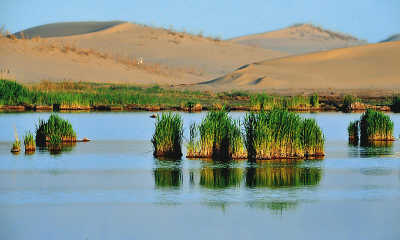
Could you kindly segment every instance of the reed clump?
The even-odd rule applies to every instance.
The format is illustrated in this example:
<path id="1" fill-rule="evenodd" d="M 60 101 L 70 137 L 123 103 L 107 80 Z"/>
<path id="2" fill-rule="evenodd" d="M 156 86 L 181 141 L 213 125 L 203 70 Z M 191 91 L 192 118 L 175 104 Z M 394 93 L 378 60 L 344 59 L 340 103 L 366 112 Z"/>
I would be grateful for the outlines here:
<path id="1" fill-rule="evenodd" d="M 181 146 L 183 134 L 183 122 L 182 118 L 179 114 L 169 113 L 164 113 L 157 116 L 155 124 L 155 131 L 151 140 L 153 144 L 154 150 L 153 155 L 157 157 L 165 156 L 163 157 L 181 158 L 182 154 Z"/>
<path id="2" fill-rule="evenodd" d="M 349 143 L 355 145 L 357 145 L 359 141 L 359 121 L 357 120 L 355 121 L 351 121 L 347 129 L 348 133 Z"/>
<path id="3" fill-rule="evenodd" d="M 39 119 L 38 125 L 36 127 L 36 143 L 39 145 L 44 145 L 48 142 L 55 141 L 61 141 L 62 143 L 75 142 L 77 141 L 75 132 L 73 128 L 71 123 L 67 120 L 65 120 L 56 114 L 52 114 L 47 121 Z"/>
<path id="4" fill-rule="evenodd" d="M 249 160 L 274 159 L 298 159 L 324 156 L 324 138 L 323 133 L 314 119 L 302 119 L 298 114 L 290 112 L 286 110 L 273 110 L 268 112 L 264 111 L 257 113 L 248 113 L 245 117 L 244 121 L 245 137 L 245 143 L 247 150 Z"/>
<path id="5" fill-rule="evenodd" d="M 394 141 L 395 139 L 393 135 L 394 124 L 390 117 L 380 112 L 370 109 L 369 109 L 361 116 L 360 123 L 360 134 L 361 144 L 367 144 L 374 141 Z"/>
<path id="6" fill-rule="evenodd" d="M 25 134 L 24 139 L 25 152 L 35 152 L 36 148 L 36 144 L 35 142 L 34 135 L 29 131 Z"/>
<path id="7" fill-rule="evenodd" d="M 15 139 L 12 146 L 11 151 L 13 153 L 19 153 L 21 150 L 21 144 L 19 140 L 17 131 L 15 125 L 14 127 L 14 135 Z"/>
<path id="8" fill-rule="evenodd" d="M 319 97 L 316 93 L 311 96 L 298 96 L 288 97 L 272 96 L 265 94 L 255 94 L 250 97 L 250 101 L 251 109 L 256 111 L 276 109 L 277 108 L 282 109 L 301 110 L 305 110 L 313 108 L 319 108 Z"/>
<path id="9" fill-rule="evenodd" d="M 223 110 L 209 112 L 199 125 L 192 124 L 190 127 L 190 139 L 187 145 L 188 152 L 187 153 L 187 157 L 192 158 L 209 158 L 221 160 L 226 160 L 246 158 L 247 154 L 243 144 L 243 140 L 241 135 L 240 122 L 232 119 L 226 110 L 222 109 Z"/>

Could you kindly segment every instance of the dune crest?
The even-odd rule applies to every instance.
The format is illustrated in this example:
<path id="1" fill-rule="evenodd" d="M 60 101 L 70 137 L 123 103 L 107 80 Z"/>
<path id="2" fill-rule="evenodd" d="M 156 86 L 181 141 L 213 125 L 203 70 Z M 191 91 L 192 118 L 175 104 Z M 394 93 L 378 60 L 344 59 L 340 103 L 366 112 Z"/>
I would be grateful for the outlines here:
<path id="1" fill-rule="evenodd" d="M 241 44 L 285 52 L 292 54 L 300 54 L 346 47 L 366 44 L 366 42 L 349 35 L 328 30 L 322 28 L 311 24 L 298 24 L 286 28 L 274 31 L 257 34 L 248 35 L 231 39 L 230 41 Z"/>

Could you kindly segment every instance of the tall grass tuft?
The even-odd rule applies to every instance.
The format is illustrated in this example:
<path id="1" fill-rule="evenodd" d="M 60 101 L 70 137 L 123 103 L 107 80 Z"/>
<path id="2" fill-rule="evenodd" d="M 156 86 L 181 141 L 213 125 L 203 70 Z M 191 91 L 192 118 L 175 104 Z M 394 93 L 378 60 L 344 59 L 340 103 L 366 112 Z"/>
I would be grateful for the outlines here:
<path id="1" fill-rule="evenodd" d="M 256 111 L 276 109 L 276 108 L 281 109 L 303 110 L 309 109 L 313 107 L 319 107 L 319 97 L 316 93 L 311 96 L 300 96 L 286 97 L 272 96 L 265 94 L 255 94 L 250 97 L 250 101 L 251 109 Z"/>
<path id="2" fill-rule="evenodd" d="M 248 153 L 248 160 L 267 159 L 276 159 L 299 158 L 320 156 L 324 156 L 324 137 L 321 130 L 314 119 L 303 119 L 297 114 L 289 112 L 286 110 L 273 110 L 267 112 L 263 111 L 258 113 L 247 113 L 244 120 L 245 138 L 245 143 Z"/>
<path id="3" fill-rule="evenodd" d="M 36 150 L 36 146 L 34 136 L 30 131 L 29 131 L 25 134 L 24 139 L 25 152 L 34 152 Z"/>
<path id="4" fill-rule="evenodd" d="M 14 135 L 15 139 L 12 146 L 11 152 L 15 153 L 19 153 L 21 150 L 21 144 L 19 140 L 17 131 L 15 125 L 14 127 Z"/>
<path id="5" fill-rule="evenodd" d="M 44 145 L 53 138 L 55 139 L 59 139 L 63 142 L 76 142 L 76 134 L 73 128 L 71 123 L 67 120 L 65 120 L 56 114 L 52 114 L 47 121 L 39 119 L 38 125 L 36 127 L 36 143 L 39 145 Z"/>
<path id="6" fill-rule="evenodd" d="M 183 134 L 183 122 L 182 118 L 179 114 L 169 113 L 164 113 L 157 116 L 155 124 L 155 131 L 151 140 L 153 144 L 154 150 L 153 154 L 157 157 L 163 156 L 167 157 L 180 158 L 182 154 L 181 146 Z"/>
<path id="7" fill-rule="evenodd" d="M 369 109 L 361 116 L 360 125 L 360 129 L 361 133 L 360 135 L 362 145 L 367 145 L 371 142 L 376 141 L 394 141 L 395 139 L 393 135 L 394 124 L 390 117 L 380 112 L 370 109 Z"/>
<path id="8" fill-rule="evenodd" d="M 190 130 L 190 139 L 187 146 L 188 148 L 187 157 L 192 158 L 211 158 L 221 160 L 226 160 L 242 158 L 246 158 L 246 154 L 243 143 L 240 127 L 240 122 L 232 119 L 224 109 L 221 110 L 209 112 L 199 125 L 191 125 Z"/>
<path id="9" fill-rule="evenodd" d="M 349 141 L 350 144 L 354 145 L 358 145 L 359 139 L 359 121 L 357 120 L 355 121 L 351 121 L 347 129 L 348 133 Z"/>

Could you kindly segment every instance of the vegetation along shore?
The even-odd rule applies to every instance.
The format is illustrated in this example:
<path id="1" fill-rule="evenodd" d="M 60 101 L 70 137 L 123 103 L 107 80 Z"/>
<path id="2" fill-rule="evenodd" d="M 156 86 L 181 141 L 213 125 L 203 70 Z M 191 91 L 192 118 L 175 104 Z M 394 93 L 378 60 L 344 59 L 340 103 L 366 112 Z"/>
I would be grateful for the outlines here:
<path id="1" fill-rule="evenodd" d="M 336 96 L 319 96 L 315 94 L 304 96 L 281 96 L 262 93 L 242 91 L 220 92 L 199 91 L 179 89 L 172 87 L 161 87 L 157 85 L 144 87 L 135 85 L 80 82 L 71 82 L 67 81 L 57 82 L 41 81 L 43 82 L 27 85 L 22 85 L 17 82 L 3 79 L 0 83 L 0 110 L 5 111 L 131 111 L 155 111 L 168 110 L 192 112 L 205 110 L 222 109 L 223 105 L 227 110 L 254 111 L 269 110 L 275 108 L 282 108 L 294 111 L 341 111 L 345 112 L 358 111 L 363 111 L 369 108 L 382 111 L 400 111 L 400 96 L 384 97 L 358 97 L 350 95 Z"/>

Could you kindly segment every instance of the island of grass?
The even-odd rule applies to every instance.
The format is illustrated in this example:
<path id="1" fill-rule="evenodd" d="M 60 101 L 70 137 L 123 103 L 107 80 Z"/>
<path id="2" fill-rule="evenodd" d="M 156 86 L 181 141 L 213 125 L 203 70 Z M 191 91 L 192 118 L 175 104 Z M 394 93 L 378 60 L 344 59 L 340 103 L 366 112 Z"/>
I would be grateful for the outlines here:
<path id="1" fill-rule="evenodd" d="M 395 139 L 393 135 L 394 124 L 390 117 L 380 112 L 370 109 L 369 109 L 361 116 L 360 123 L 360 138 L 362 144 L 367 144 L 371 142 L 378 141 L 394 141 Z"/>
<path id="2" fill-rule="evenodd" d="M 34 136 L 30 131 L 25 134 L 24 139 L 25 152 L 30 153 L 31 153 L 35 152 L 36 148 L 36 144 L 35 141 Z"/>
<path id="3" fill-rule="evenodd" d="M 353 145 L 357 145 L 359 141 L 359 121 L 357 120 L 355 121 L 351 121 L 347 129 L 348 133 L 348 135 L 349 143 Z"/>
<path id="4" fill-rule="evenodd" d="M 62 118 L 56 114 L 52 114 L 47 121 L 39 119 L 38 125 L 36 127 L 36 144 L 40 146 L 44 146 L 47 144 L 53 148 L 58 149 L 62 143 L 70 143 L 77 142 L 76 134 L 73 128 L 71 123 L 69 121 Z"/>
<path id="5" fill-rule="evenodd" d="M 349 127 L 348 125 L 349 142 L 354 145 L 359 145 L 359 141 L 362 146 L 385 146 L 389 143 L 395 140 L 393 134 L 394 124 L 390 117 L 380 112 L 370 109 L 363 113 L 359 120 L 350 122 Z"/>
<path id="6" fill-rule="evenodd" d="M 240 126 L 238 121 L 234 121 L 224 109 L 219 111 L 213 111 L 209 112 L 199 125 L 192 124 L 190 127 L 190 139 L 187 145 L 187 158 L 209 158 L 221 160 L 242 159 L 247 158 L 247 154 L 244 148 L 243 140 L 242 139 Z"/>
<path id="7" fill-rule="evenodd" d="M 162 157 L 181 158 L 182 154 L 181 146 L 183 133 L 183 121 L 181 116 L 177 114 L 173 113 L 162 113 L 161 116 L 157 116 L 155 124 L 155 131 L 151 141 L 153 144 L 154 151 L 153 154 L 156 157 Z"/>
<path id="8" fill-rule="evenodd" d="M 248 113 L 245 117 L 244 121 L 245 135 L 245 142 L 249 160 L 289 159 L 318 158 L 324 156 L 324 144 L 325 140 L 322 131 L 314 119 L 302 119 L 298 114 L 279 109 L 266 112 L 252 113 Z"/>

